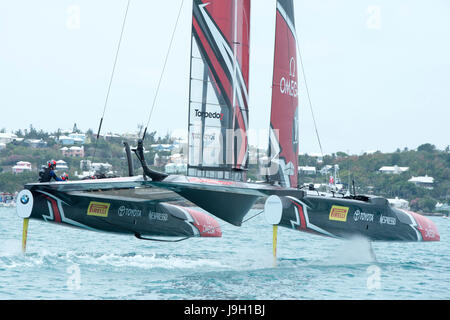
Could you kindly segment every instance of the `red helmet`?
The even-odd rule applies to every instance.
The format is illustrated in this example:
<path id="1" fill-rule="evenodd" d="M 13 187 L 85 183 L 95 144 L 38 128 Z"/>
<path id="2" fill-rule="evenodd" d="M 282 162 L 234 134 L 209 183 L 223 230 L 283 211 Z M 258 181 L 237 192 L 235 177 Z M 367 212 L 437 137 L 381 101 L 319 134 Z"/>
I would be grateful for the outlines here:
<path id="1" fill-rule="evenodd" d="M 50 162 L 49 160 L 47 164 L 49 168 L 55 168 L 56 166 L 56 162 L 55 160 L 51 160 Z"/>

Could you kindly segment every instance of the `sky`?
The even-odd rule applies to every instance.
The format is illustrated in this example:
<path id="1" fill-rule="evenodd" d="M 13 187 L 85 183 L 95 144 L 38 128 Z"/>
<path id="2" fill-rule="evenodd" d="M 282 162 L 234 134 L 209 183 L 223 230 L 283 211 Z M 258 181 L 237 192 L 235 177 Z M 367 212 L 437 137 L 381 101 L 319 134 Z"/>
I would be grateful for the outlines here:
<path id="1" fill-rule="evenodd" d="M 392 152 L 399 148 L 413 149 L 424 143 L 431 143 L 443 150 L 450 142 L 450 0 L 419 1 L 415 0 L 294 0 L 296 26 L 305 73 L 323 152 L 327 154 L 340 151 L 358 154 L 368 151 Z M 46 131 L 72 128 L 75 122 L 81 130 L 97 130 L 102 114 L 126 6 L 128 0 L 24 0 L 16 1 L 0 0 L 0 126 L 9 132 L 33 126 Z M 182 0 L 131 0 L 118 59 L 101 132 L 136 132 L 139 124 L 146 125 L 174 26 Z M 148 130 L 164 134 L 182 135 L 187 129 L 192 0 L 184 0 L 182 10 Z M 267 146 L 274 46 L 275 0 L 253 0 L 251 5 L 250 66 L 250 144 Z M 305 81 L 299 74 L 300 153 L 321 153 L 305 89 Z"/>

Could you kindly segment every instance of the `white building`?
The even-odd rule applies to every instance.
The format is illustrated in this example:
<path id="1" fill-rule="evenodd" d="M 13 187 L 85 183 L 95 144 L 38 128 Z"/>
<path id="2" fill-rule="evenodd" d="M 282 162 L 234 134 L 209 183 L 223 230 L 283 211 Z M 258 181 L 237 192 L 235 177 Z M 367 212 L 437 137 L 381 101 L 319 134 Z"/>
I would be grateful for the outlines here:
<path id="1" fill-rule="evenodd" d="M 0 143 L 2 143 L 6 144 L 10 143 L 18 138 L 17 135 L 10 133 L 0 133 Z"/>
<path id="2" fill-rule="evenodd" d="M 57 161 L 56 162 L 56 168 L 54 169 L 61 171 L 67 171 L 69 169 L 66 162 L 63 160 L 59 160 Z"/>
<path id="3" fill-rule="evenodd" d="M 414 176 L 410 179 L 408 181 L 422 187 L 429 189 L 433 189 L 434 178 L 426 175 L 427 176 L 422 176 L 414 177 Z"/>
<path id="4" fill-rule="evenodd" d="M 76 144 L 83 144 L 85 143 L 86 135 L 83 133 L 70 133 L 68 136 L 68 137 L 73 139 L 75 145 Z"/>
<path id="5" fill-rule="evenodd" d="M 47 142 L 42 139 L 27 139 L 23 141 L 28 144 L 30 147 L 35 148 L 45 148 L 47 146 Z"/>
<path id="6" fill-rule="evenodd" d="M 409 167 L 400 167 L 396 165 L 394 166 L 384 166 L 379 169 L 379 172 L 389 174 L 399 174 L 405 172 L 409 170 Z"/>
<path id="7" fill-rule="evenodd" d="M 60 136 L 59 138 L 59 142 L 64 145 L 73 145 L 74 143 L 74 139 L 68 136 Z"/>
<path id="8" fill-rule="evenodd" d="M 300 166 L 299 165 L 298 170 L 300 174 L 315 175 L 316 173 L 316 169 L 315 167 L 307 166 Z"/>
<path id="9" fill-rule="evenodd" d="M 30 162 L 22 161 L 18 161 L 15 166 L 12 167 L 12 171 L 14 174 L 21 173 L 27 171 L 31 171 L 32 169 L 31 163 Z"/>

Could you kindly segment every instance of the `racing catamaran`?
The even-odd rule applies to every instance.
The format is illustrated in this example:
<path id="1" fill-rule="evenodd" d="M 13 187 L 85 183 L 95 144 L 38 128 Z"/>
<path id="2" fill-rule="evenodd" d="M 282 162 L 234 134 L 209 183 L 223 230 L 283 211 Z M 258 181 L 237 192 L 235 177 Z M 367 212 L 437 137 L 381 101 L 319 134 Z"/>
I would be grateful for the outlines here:
<path id="1" fill-rule="evenodd" d="M 247 137 L 249 106 L 248 98 L 249 66 L 250 0 L 193 0 L 188 133 L 188 175 L 169 175 L 151 170 L 147 165 L 144 156 L 142 139 L 134 150 L 142 166 L 143 175 L 108 179 L 27 184 L 17 197 L 17 213 L 24 220 L 23 249 L 25 245 L 29 218 L 69 225 L 96 231 L 102 231 L 135 235 L 139 239 L 157 240 L 157 237 L 175 237 L 183 239 L 195 236 L 208 237 L 221 237 L 220 224 L 208 214 L 185 206 L 175 205 L 174 201 L 187 200 L 210 214 L 236 226 L 240 226 L 245 216 L 259 198 L 265 198 L 264 213 L 267 223 L 274 225 L 274 256 L 276 252 L 276 238 L 277 226 L 335 238 L 350 238 L 358 235 L 373 241 L 439 241 L 439 233 L 431 220 L 413 212 L 392 208 L 384 198 L 354 194 L 340 197 L 309 193 L 298 187 L 298 77 L 297 46 L 293 0 L 276 0 L 275 48 L 269 142 L 270 162 L 266 169 L 267 183 L 248 183 L 246 176 L 248 161 L 248 142 Z M 126 145 L 127 154 L 130 161 L 130 150 Z"/>
<path id="2" fill-rule="evenodd" d="M 292 196 L 270 196 L 266 202 L 265 213 L 271 223 L 296 230 L 318 234 L 331 237 L 344 238 L 351 238 L 355 236 L 361 236 L 373 241 L 439 241 L 439 232 L 432 221 L 414 212 L 392 208 L 386 198 L 354 194 L 341 197 L 306 191 L 300 197 Z M 293 0 L 277 0 L 275 51 L 272 92 L 272 100 L 270 124 L 269 152 L 271 159 L 271 166 L 276 169 L 267 175 L 268 182 L 277 183 L 284 188 L 297 188 L 298 172 L 298 81 L 297 44 L 293 4 Z"/>

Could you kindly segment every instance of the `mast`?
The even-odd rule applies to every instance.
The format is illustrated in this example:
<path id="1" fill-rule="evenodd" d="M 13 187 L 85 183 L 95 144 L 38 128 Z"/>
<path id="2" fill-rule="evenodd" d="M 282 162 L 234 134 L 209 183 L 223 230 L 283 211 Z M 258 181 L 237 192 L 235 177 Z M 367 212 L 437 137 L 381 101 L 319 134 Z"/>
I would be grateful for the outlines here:
<path id="1" fill-rule="evenodd" d="M 247 138 L 248 120 L 249 46 L 250 10 L 250 0 L 193 0 L 192 36 L 191 43 L 191 57 L 188 138 L 189 142 L 188 153 L 188 175 L 192 176 L 242 181 L 246 181 L 246 171 L 248 160 L 248 142 Z"/>
<path id="2" fill-rule="evenodd" d="M 271 111 L 270 124 L 269 147 L 269 166 L 267 174 L 267 180 L 272 183 L 276 183 L 284 187 L 291 187 L 296 188 L 298 183 L 298 82 L 295 21 L 294 16 L 293 0 L 277 0 L 276 16 L 275 48 L 273 74 Z"/>

